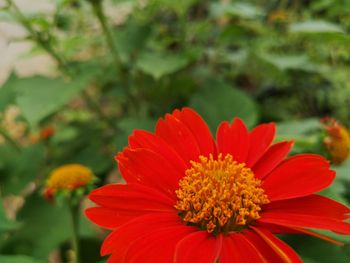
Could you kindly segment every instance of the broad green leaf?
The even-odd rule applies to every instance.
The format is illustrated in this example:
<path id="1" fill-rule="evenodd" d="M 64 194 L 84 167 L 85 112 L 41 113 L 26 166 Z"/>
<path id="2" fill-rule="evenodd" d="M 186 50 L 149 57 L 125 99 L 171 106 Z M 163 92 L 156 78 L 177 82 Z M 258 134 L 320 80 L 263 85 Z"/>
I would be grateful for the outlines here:
<path id="1" fill-rule="evenodd" d="M 233 118 L 238 117 L 242 118 L 245 122 L 247 126 L 252 126 L 257 123 L 258 115 L 257 106 L 253 100 L 248 95 L 241 91 L 232 87 L 221 81 L 213 80 L 205 84 L 205 86 L 200 89 L 198 93 L 193 96 L 190 101 L 190 106 L 198 111 L 208 123 L 214 133 L 219 123 L 225 120 L 231 121 Z"/>
<path id="2" fill-rule="evenodd" d="M 281 138 L 282 139 L 291 139 L 301 137 L 311 133 L 312 132 L 321 128 L 321 124 L 319 120 L 320 119 L 311 118 L 309 119 L 295 120 L 291 121 L 281 122 L 277 124 L 277 137 Z"/>
<path id="3" fill-rule="evenodd" d="M 0 87 L 0 112 L 4 111 L 9 104 L 14 104 L 15 102 L 15 91 L 12 87 L 11 89 L 11 83 L 17 80 L 16 76 L 12 74 L 3 86 Z"/>
<path id="4" fill-rule="evenodd" d="M 312 63 L 309 59 L 309 58 L 306 54 L 298 55 L 281 55 L 269 54 L 265 53 L 263 54 L 259 54 L 259 57 L 265 61 L 271 64 L 277 68 L 282 71 L 287 70 L 293 70 L 291 69 L 310 71 L 315 71 L 318 67 Z"/>
<path id="5" fill-rule="evenodd" d="M 240 2 L 237 2 L 233 3 L 215 3 L 211 4 L 210 9 L 211 13 L 213 17 L 219 17 L 226 14 L 243 18 L 249 19 L 253 19 L 258 17 L 262 15 L 263 13 L 256 5 L 248 4 L 250 3 Z"/>
<path id="6" fill-rule="evenodd" d="M 123 63 L 127 63 L 132 62 L 134 58 L 142 49 L 151 32 L 151 25 L 139 25 L 132 21 L 124 26 L 124 27 L 119 29 L 115 34 L 115 42 L 119 52 L 120 57 Z"/>
<path id="7" fill-rule="evenodd" d="M 67 207 L 59 207 L 56 205 L 49 204 L 38 192 L 27 198 L 25 204 L 16 217 L 21 223 L 21 228 L 12 235 L 7 242 L 7 247 L 11 247 L 14 253 L 28 255 L 40 259 L 47 259 L 50 252 L 51 252 L 57 248 L 64 242 L 68 241 L 71 237 L 71 228 Z"/>
<path id="8" fill-rule="evenodd" d="M 26 148 L 24 148 L 22 152 L 14 157 L 9 163 L 5 164 L 5 169 L 1 172 L 0 179 L 1 185 L 0 190 L 5 194 L 11 193 L 14 194 L 19 194 L 23 190 L 25 186 L 36 178 L 39 174 L 40 169 L 44 159 L 44 148 L 42 144 L 37 144 Z"/>
<path id="9" fill-rule="evenodd" d="M 42 260 L 36 259 L 28 256 L 22 255 L 0 255 L 0 262 L 3 263 L 44 263 L 44 261 Z"/>
<path id="10" fill-rule="evenodd" d="M 157 79 L 161 78 L 163 76 L 174 73 L 188 65 L 189 59 L 185 55 L 165 53 L 151 52 L 147 52 L 141 54 L 136 63 L 137 68 L 145 73 L 150 75 Z"/>
<path id="11" fill-rule="evenodd" d="M 16 229 L 19 225 L 18 223 L 7 218 L 7 217 L 5 213 L 1 197 L 0 198 L 0 237 L 2 233 Z M 0 262 L 2 262 L 1 260 Z"/>
<path id="12" fill-rule="evenodd" d="M 49 78 L 38 76 L 35 77 L 16 79 L 16 81 L 11 81 L 10 86 L 17 92 L 16 100 L 17 104 L 20 108 L 24 116 L 32 127 L 37 126 L 40 121 L 46 117 L 54 113 L 67 103 L 86 87 L 92 76 L 83 76 L 71 81 L 67 81 L 62 78 Z"/>
<path id="13" fill-rule="evenodd" d="M 290 26 L 289 31 L 295 33 L 344 33 L 344 30 L 338 25 L 330 22 L 319 20 L 312 20 L 308 21 L 295 23 Z"/>

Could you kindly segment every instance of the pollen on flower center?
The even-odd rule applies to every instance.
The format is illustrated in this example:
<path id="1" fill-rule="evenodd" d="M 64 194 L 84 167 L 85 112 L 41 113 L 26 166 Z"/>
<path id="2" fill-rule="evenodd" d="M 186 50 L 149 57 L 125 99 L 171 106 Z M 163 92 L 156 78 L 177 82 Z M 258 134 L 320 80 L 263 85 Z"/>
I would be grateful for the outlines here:
<path id="1" fill-rule="evenodd" d="M 251 169 L 246 167 L 244 163 L 237 163 L 230 154 L 225 155 L 219 154 L 216 160 L 211 154 L 209 158 L 202 156 L 199 157 L 199 162 L 191 162 L 192 167 L 186 170 L 184 178 L 179 183 L 179 188 L 176 192 L 178 200 L 175 206 L 184 222 L 188 224 L 197 226 L 201 229 L 206 230 L 210 233 L 217 234 L 221 232 L 226 233 L 233 231 L 239 231 L 260 217 L 259 213 L 262 205 L 269 203 L 267 196 L 261 186 L 261 181 L 255 177 Z"/>

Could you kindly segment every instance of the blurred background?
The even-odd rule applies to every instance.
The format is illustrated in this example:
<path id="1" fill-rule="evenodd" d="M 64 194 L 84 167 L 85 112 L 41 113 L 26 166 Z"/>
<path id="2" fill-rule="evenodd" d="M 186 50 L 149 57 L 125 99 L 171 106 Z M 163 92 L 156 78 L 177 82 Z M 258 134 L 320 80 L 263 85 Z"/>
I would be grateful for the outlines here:
<path id="1" fill-rule="evenodd" d="M 350 0 L 287 1 L 171 0 L 0 0 L 0 258 L 1 263 L 73 262 L 70 247 L 71 230 L 68 211 L 64 201 L 52 201 L 43 194 L 48 176 L 53 169 L 69 163 L 78 163 L 89 167 L 98 179 L 94 187 L 113 182 L 121 182 L 114 159 L 115 154 L 127 144 L 127 138 L 135 128 L 153 131 L 156 120 L 174 109 L 189 106 L 197 110 L 208 123 L 214 134 L 218 122 L 240 116 L 250 128 L 260 123 L 273 121 L 278 123 L 277 140 L 296 139 L 296 145 L 293 153 L 312 152 L 321 154 L 332 160 L 338 176 L 332 187 L 323 194 L 347 204 L 350 200 L 350 164 L 347 160 L 350 149 L 349 127 L 350 121 Z M 282 237 L 302 255 L 305 262 L 350 262 L 350 238 L 326 233 L 347 244 L 340 247 L 307 237 Z M 82 197 L 79 241 L 83 263 L 105 262 L 99 255 L 99 248 L 106 232 L 91 224 L 83 217 L 82 209 L 92 205 Z"/>

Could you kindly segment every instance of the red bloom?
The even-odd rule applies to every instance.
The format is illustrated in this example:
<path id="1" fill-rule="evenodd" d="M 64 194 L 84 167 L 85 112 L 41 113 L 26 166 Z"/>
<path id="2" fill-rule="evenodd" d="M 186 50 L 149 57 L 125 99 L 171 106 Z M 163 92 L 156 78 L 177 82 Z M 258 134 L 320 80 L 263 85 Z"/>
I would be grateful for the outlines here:
<path id="1" fill-rule="evenodd" d="M 300 257 L 286 244 L 275 236 L 276 233 L 306 233 L 339 244 L 341 243 L 324 236 L 313 232 L 309 228 L 329 230 L 341 234 L 350 234 L 350 224 L 344 222 L 349 216 L 350 209 L 330 199 L 315 194 L 330 185 L 334 179 L 336 173 L 330 169 L 329 162 L 319 155 L 303 154 L 286 158 L 292 146 L 293 142 L 283 142 L 272 144 L 275 133 L 275 123 L 263 124 L 249 131 L 241 120 L 237 118 L 230 124 L 224 121 L 218 128 L 215 142 L 206 124 L 198 114 L 190 109 L 186 108 L 181 111 L 177 110 L 157 122 L 155 134 L 137 129 L 129 139 L 129 146 L 115 157 L 119 165 L 119 169 L 127 184 L 108 185 L 95 190 L 90 195 L 90 199 L 100 206 L 86 210 L 87 216 L 95 223 L 113 231 L 106 239 L 101 249 L 101 255 L 111 254 L 108 262 L 202 262 L 206 263 L 253 262 L 301 262 Z"/>

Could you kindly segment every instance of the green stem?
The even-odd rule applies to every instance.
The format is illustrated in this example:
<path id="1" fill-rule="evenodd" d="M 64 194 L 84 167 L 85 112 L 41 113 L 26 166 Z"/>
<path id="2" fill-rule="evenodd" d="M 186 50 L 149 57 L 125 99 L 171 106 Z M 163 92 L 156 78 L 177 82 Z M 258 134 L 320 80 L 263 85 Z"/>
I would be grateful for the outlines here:
<path id="1" fill-rule="evenodd" d="M 15 149 L 19 152 L 21 152 L 22 148 L 21 147 L 11 136 L 4 128 L 0 126 L 0 135 Z"/>
<path id="2" fill-rule="evenodd" d="M 69 210 L 71 219 L 72 233 L 72 246 L 75 252 L 74 263 L 80 263 L 80 254 L 79 235 L 79 213 L 80 209 L 79 208 L 79 204 L 74 204 L 71 198 L 69 200 Z"/>
<path id="3" fill-rule="evenodd" d="M 23 14 L 16 4 L 11 0 L 6 0 L 9 6 L 12 6 L 13 10 L 14 10 L 15 14 L 21 23 L 27 30 L 30 34 L 34 40 L 39 45 L 56 60 L 60 69 L 68 76 L 72 77 L 72 72 L 69 70 L 65 61 L 54 49 L 48 41 L 42 37 L 42 35 L 35 31 L 30 22 Z M 99 106 L 89 95 L 85 90 L 82 95 L 86 103 L 90 109 L 94 112 L 102 119 L 106 121 L 111 128 L 115 129 L 115 126 L 108 117 L 104 115 Z M 99 13 L 103 15 L 101 7 L 99 8 L 100 12 Z M 108 29 L 104 20 L 104 28 Z M 110 40 L 112 40 L 111 35 L 109 35 Z"/>
<path id="4" fill-rule="evenodd" d="M 48 41 L 38 32 L 33 28 L 30 22 L 24 15 L 16 4 L 11 0 L 6 0 L 8 5 L 11 6 L 14 12 L 18 19 L 21 23 L 27 30 L 35 41 L 48 53 L 56 60 L 60 68 L 65 68 L 63 69 L 67 70 L 66 64 L 64 59 L 58 54 L 56 52 Z"/>
<path id="5" fill-rule="evenodd" d="M 113 58 L 117 71 L 121 71 L 121 63 L 117 48 L 116 47 L 113 38 L 112 33 L 108 25 L 107 24 L 106 17 L 104 13 L 101 1 L 94 1 L 92 4 L 93 9 L 94 13 L 99 21 L 105 37 L 106 39 L 107 44 L 109 48 L 112 53 Z"/>

